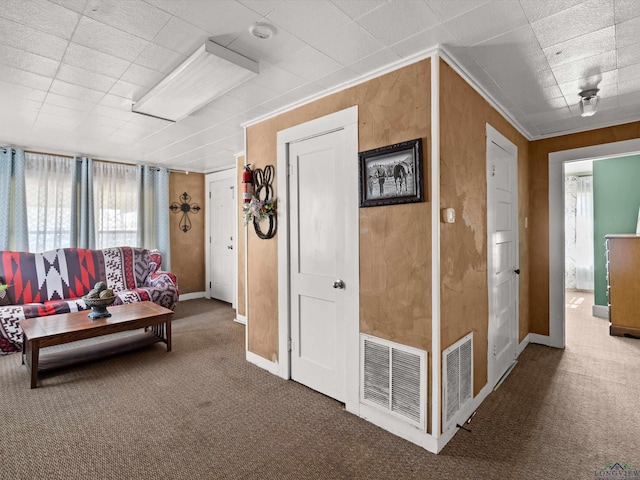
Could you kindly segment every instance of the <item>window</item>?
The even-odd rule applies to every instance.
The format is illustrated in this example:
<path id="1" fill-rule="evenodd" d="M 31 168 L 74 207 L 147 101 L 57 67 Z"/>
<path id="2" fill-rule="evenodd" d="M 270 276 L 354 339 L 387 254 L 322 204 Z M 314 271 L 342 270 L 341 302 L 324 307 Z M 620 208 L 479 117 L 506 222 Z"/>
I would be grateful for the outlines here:
<path id="1" fill-rule="evenodd" d="M 96 233 L 96 248 L 103 248 L 119 246 L 135 246 L 137 241 L 138 215 L 138 199 L 136 175 L 136 166 L 94 161 L 93 166 L 93 183 Z"/>
<path id="2" fill-rule="evenodd" d="M 70 240 L 73 181 L 73 170 L 75 166 L 74 158 L 37 154 L 25 153 L 25 175 L 27 218 L 29 241 L 29 251 L 38 252 L 70 246 Z"/>

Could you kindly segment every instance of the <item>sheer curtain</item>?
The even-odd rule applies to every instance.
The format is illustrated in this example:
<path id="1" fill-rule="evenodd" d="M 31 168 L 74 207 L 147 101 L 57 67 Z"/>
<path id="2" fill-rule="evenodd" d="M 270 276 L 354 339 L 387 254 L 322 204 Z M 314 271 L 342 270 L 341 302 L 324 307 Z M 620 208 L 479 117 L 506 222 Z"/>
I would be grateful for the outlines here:
<path id="1" fill-rule="evenodd" d="M 29 251 L 28 239 L 25 190 L 25 160 L 24 151 L 6 147 L 0 149 L 0 250 Z"/>
<path id="2" fill-rule="evenodd" d="M 57 248 L 67 247 L 71 245 L 72 198 L 75 163 L 73 158 L 30 153 L 26 153 L 25 183 L 26 191 L 27 219 L 29 239 L 29 252 L 40 252 Z"/>
<path id="3" fill-rule="evenodd" d="M 576 241 L 575 252 L 576 274 L 576 288 L 583 290 L 594 290 L 594 247 L 593 192 L 593 177 L 589 176 L 578 177 L 576 200 Z"/>
<path id="4" fill-rule="evenodd" d="M 102 162 L 94 162 L 93 167 L 95 211 L 95 219 L 97 234 L 96 242 L 97 248 L 103 248 L 121 246 L 135 246 L 137 242 L 138 220 L 137 166 Z"/>

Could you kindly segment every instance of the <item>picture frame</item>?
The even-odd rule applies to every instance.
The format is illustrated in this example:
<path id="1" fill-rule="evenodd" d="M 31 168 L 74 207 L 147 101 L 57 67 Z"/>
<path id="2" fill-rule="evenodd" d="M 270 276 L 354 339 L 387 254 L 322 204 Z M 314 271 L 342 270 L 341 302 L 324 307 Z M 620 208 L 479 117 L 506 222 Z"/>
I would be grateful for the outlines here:
<path id="1" fill-rule="evenodd" d="M 423 178 L 422 139 L 418 138 L 396 144 L 370 150 L 359 153 L 359 180 L 360 208 L 388 205 L 422 202 L 424 197 Z"/>

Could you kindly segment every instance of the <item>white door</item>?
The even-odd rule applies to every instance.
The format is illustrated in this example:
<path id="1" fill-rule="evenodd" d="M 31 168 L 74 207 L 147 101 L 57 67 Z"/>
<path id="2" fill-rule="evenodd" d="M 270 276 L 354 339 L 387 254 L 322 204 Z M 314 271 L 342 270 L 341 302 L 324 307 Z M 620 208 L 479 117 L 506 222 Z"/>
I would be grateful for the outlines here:
<path id="1" fill-rule="evenodd" d="M 291 347 L 291 378 L 339 401 L 344 401 L 345 391 L 346 354 L 345 349 L 345 300 L 355 286 L 344 283 L 346 262 L 345 253 L 345 208 L 342 200 L 345 190 L 343 169 L 346 162 L 344 158 L 344 130 L 339 130 L 289 145 L 290 185 L 289 195 L 290 207 L 290 223 Z"/>
<path id="2" fill-rule="evenodd" d="M 209 296 L 233 304 L 235 279 L 234 271 L 235 197 L 235 173 L 232 169 L 231 174 L 212 174 L 209 183 L 209 209 L 210 221 L 209 244 L 210 251 L 209 280 Z"/>
<path id="3" fill-rule="evenodd" d="M 487 209 L 488 231 L 488 276 L 489 298 L 489 367 L 491 386 L 495 386 L 515 362 L 517 351 L 518 292 L 518 249 L 517 184 L 517 148 L 495 130 L 489 131 L 488 125 L 487 146 Z"/>

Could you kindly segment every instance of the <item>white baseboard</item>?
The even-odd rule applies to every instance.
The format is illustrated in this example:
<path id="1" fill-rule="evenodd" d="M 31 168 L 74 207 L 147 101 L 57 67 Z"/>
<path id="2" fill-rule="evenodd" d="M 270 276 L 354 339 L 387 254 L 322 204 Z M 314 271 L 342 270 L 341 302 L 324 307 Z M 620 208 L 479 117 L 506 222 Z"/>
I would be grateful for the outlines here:
<path id="1" fill-rule="evenodd" d="M 595 305 L 595 303 L 592 307 L 592 315 L 601 318 L 609 320 L 609 306 Z"/>
<path id="2" fill-rule="evenodd" d="M 530 339 L 530 343 L 538 344 L 546 346 L 550 346 L 551 344 L 551 340 L 549 336 L 547 335 L 543 335 L 532 333 L 529 334 Z"/>
<path id="3" fill-rule="evenodd" d="M 272 374 L 277 376 L 282 377 L 280 370 L 280 366 L 278 363 L 270 361 L 250 351 L 246 351 L 246 360 L 251 363 L 267 371 Z"/>
<path id="4" fill-rule="evenodd" d="M 519 357 L 531 340 L 531 338 L 530 340 L 531 334 L 529 333 L 518 346 L 517 349 L 517 357 Z"/>
<path id="5" fill-rule="evenodd" d="M 201 292 L 194 292 L 190 293 L 182 294 L 179 295 L 179 301 L 183 301 L 195 299 L 204 298 L 205 296 L 205 292 L 203 291 Z"/>
<path id="6" fill-rule="evenodd" d="M 431 435 L 415 427 L 384 413 L 377 410 L 365 404 L 360 403 L 360 417 L 389 432 L 421 447 L 432 453 L 437 453 L 438 441 Z"/>
<path id="7" fill-rule="evenodd" d="M 461 424 L 467 420 L 479 407 L 482 403 L 492 391 L 492 390 L 487 383 L 480 392 L 473 399 L 465 409 L 460 412 L 457 416 L 458 420 L 456 423 Z M 455 435 L 460 429 L 453 425 L 437 439 L 437 451 L 434 453 L 439 453 L 444 447 Z M 462 433 L 467 434 L 467 431 Z M 468 428 L 470 427 L 466 426 L 464 427 Z"/>
<path id="8" fill-rule="evenodd" d="M 242 315 L 236 314 L 236 318 L 235 316 L 234 321 L 241 324 L 246 326 L 247 322 L 247 320 L 246 316 Z"/>

